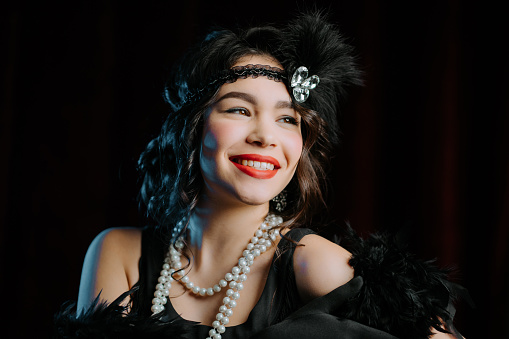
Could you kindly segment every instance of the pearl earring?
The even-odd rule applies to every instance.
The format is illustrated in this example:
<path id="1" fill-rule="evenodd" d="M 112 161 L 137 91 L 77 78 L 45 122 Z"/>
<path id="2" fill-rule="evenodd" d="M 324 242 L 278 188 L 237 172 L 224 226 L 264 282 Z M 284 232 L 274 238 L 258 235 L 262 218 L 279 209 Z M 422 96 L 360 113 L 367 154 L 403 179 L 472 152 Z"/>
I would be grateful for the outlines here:
<path id="1" fill-rule="evenodd" d="M 275 205 L 275 207 L 276 211 L 281 212 L 286 208 L 287 202 L 287 193 L 285 189 L 284 189 L 275 197 L 271 200 Z"/>

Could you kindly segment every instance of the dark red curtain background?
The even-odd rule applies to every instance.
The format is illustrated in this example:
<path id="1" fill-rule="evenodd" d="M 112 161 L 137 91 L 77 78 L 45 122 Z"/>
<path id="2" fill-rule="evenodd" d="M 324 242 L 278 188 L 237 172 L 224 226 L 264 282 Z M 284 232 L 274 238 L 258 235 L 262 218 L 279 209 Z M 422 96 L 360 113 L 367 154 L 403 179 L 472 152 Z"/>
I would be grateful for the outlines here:
<path id="1" fill-rule="evenodd" d="M 77 298 L 82 259 L 92 238 L 107 227 L 143 225 L 137 210 L 135 161 L 145 144 L 156 134 L 166 111 L 160 96 L 163 71 L 211 24 L 227 26 L 286 20 L 304 3 L 300 0 L 243 2 L 185 0 L 177 4 L 171 1 L 8 1 L 1 4 L 1 50 L 0 191 L 0 276 L 3 305 L 2 331 L 9 338 L 45 338 L 50 334 L 52 316 L 64 301 Z M 437 258 L 439 265 L 458 267 L 454 279 L 468 288 L 477 307 L 473 309 L 461 302 L 456 324 L 468 338 L 509 337 L 508 314 L 509 164 L 509 77 L 507 45 L 508 21 L 501 5 L 460 1 L 318 1 L 319 7 L 326 8 L 358 51 L 360 63 L 365 72 L 365 87 L 354 89 L 343 112 L 344 145 L 337 150 L 332 177 L 334 196 L 331 210 L 336 220 L 348 220 L 360 231 L 389 230 L 406 232 L 413 252 L 425 259 Z"/>

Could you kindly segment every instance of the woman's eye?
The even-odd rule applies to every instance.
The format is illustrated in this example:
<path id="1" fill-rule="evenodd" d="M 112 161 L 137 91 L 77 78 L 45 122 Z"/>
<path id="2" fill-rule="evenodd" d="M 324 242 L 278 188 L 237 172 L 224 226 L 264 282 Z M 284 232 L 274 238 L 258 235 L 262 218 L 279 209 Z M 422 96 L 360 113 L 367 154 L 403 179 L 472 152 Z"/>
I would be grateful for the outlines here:
<path id="1" fill-rule="evenodd" d="M 227 113 L 237 114 L 249 116 L 249 111 L 247 109 L 241 108 L 231 108 L 224 111 Z"/>
<path id="2" fill-rule="evenodd" d="M 295 118 L 290 116 L 286 116 L 281 118 L 280 117 L 279 121 L 290 124 L 295 125 L 299 125 L 299 121 Z"/>

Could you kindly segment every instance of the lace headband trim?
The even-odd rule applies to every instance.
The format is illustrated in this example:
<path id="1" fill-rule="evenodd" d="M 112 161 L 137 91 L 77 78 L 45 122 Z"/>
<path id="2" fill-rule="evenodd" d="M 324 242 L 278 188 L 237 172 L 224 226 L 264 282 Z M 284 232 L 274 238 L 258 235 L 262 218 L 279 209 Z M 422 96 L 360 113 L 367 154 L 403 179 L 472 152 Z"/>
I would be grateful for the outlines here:
<path id="1" fill-rule="evenodd" d="M 249 77 L 254 79 L 260 76 L 264 76 L 271 80 L 278 82 L 285 81 L 287 80 L 286 72 L 278 67 L 272 67 L 268 65 L 252 64 L 241 66 L 236 66 L 220 72 L 211 78 L 207 84 L 199 89 L 190 92 L 186 95 L 185 99 L 181 104 L 179 109 L 186 105 L 200 100 L 204 95 L 226 83 L 232 83 L 239 79 L 245 79 Z"/>

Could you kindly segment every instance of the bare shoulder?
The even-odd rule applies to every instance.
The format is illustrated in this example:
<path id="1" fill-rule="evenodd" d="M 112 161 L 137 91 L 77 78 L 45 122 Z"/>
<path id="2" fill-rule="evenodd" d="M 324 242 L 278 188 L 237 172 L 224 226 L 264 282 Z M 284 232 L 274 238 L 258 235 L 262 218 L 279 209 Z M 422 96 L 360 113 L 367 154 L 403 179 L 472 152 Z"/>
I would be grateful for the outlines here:
<path id="1" fill-rule="evenodd" d="M 98 294 L 101 293 L 101 299 L 111 302 L 124 292 L 130 289 L 137 281 L 139 277 L 138 266 L 138 262 L 141 255 L 141 229 L 135 228 L 109 228 L 97 235 L 90 245 L 84 260 L 80 285 L 78 301 L 78 309 L 80 310 L 89 306 Z"/>
<path id="2" fill-rule="evenodd" d="M 297 286 L 300 295 L 303 301 L 308 301 L 328 293 L 352 279 L 354 275 L 354 270 L 349 264 L 351 254 L 342 247 L 318 235 L 311 234 L 302 238 L 299 244 L 304 245 L 296 247 L 294 255 L 294 268 Z"/>

